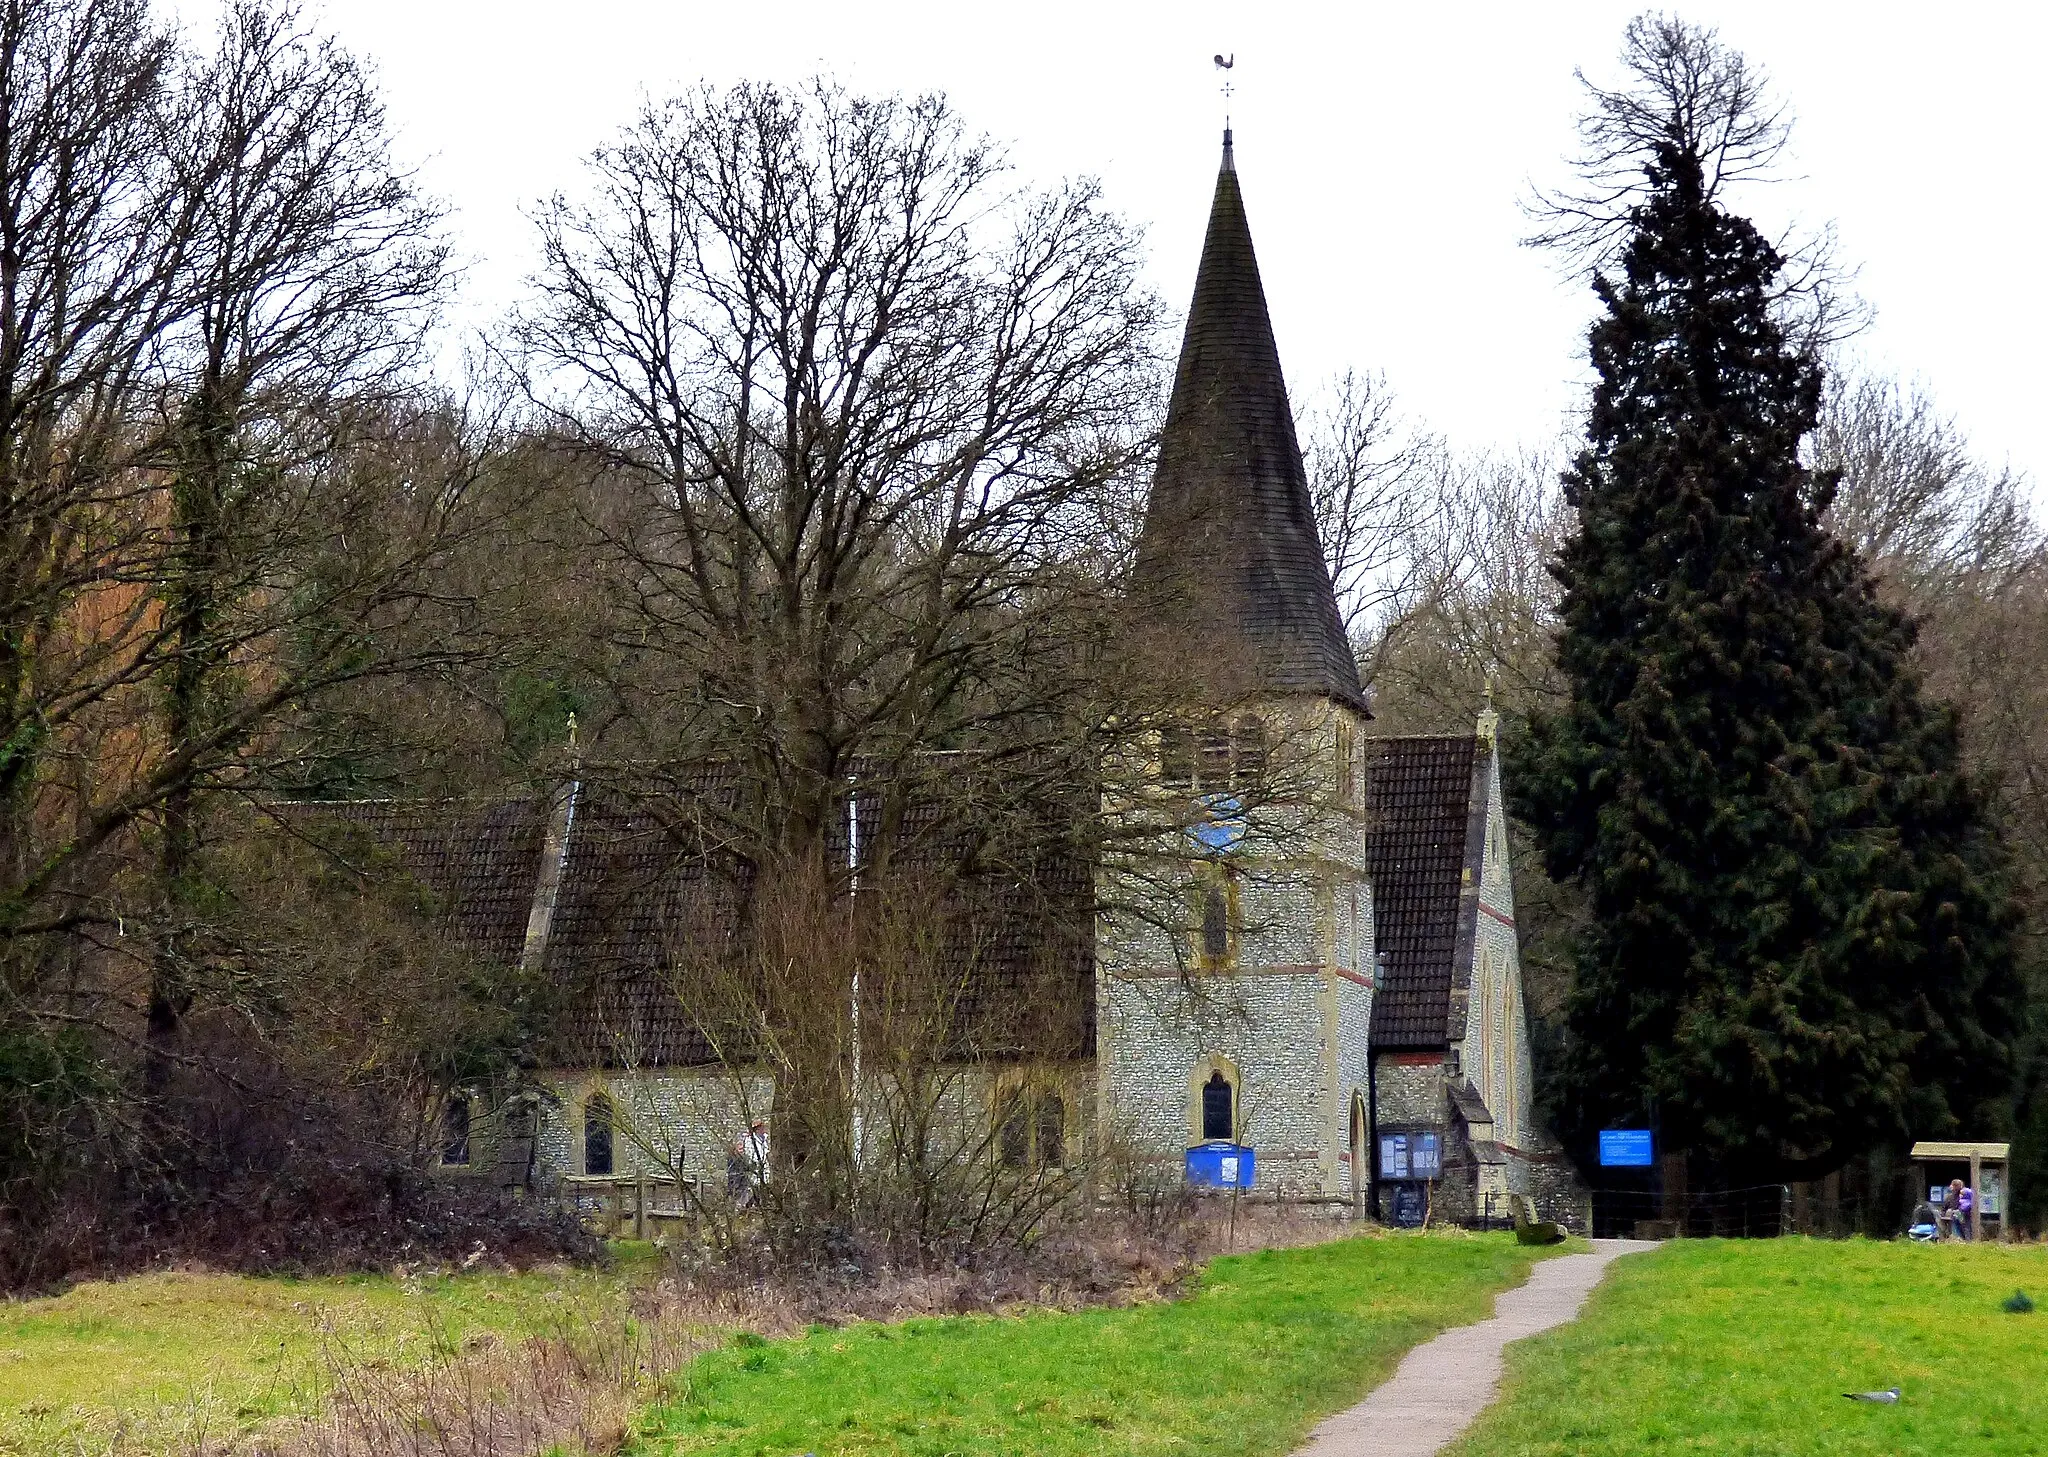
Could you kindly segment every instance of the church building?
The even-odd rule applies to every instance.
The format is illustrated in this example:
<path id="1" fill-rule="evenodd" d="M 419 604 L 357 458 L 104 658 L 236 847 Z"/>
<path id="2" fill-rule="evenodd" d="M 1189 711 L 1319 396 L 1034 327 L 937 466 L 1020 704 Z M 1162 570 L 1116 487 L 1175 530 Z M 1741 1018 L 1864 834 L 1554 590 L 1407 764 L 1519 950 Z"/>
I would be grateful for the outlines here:
<path id="1" fill-rule="evenodd" d="M 1472 734 L 1377 740 L 1320 542 L 1228 132 L 1131 589 L 1134 611 L 1184 671 L 1189 725 L 1162 727 L 1155 771 L 1161 795 L 1192 800 L 1186 827 L 1167 829 L 1144 871 L 1098 866 L 1097 1020 L 1101 1126 L 1164 1161 L 1210 1141 L 1247 1151 L 1253 1189 L 1283 1197 L 1367 1202 L 1386 1220 L 1509 1218 L 1508 1194 L 1527 1194 L 1568 1220 L 1577 1212 L 1569 1168 L 1536 1123 L 1494 715 L 1489 708 Z M 1245 724 L 1257 725 L 1264 786 L 1243 781 Z M 1216 762 L 1214 783 L 1185 766 Z M 1110 802 L 1105 816 L 1129 816 L 1132 806 Z"/>
<path id="2" fill-rule="evenodd" d="M 1471 734 L 1378 739 L 1322 549 L 1228 131 L 1126 606 L 1129 643 L 1156 668 L 1163 711 L 1129 740 L 1138 759 L 1104 778 L 1099 859 L 1043 864 L 988 889 L 973 977 L 1058 1004 L 1061 1052 L 1020 1141 L 1038 1161 L 1082 1162 L 1367 1212 L 1391 1221 L 1506 1219 L 1509 1193 L 1530 1195 L 1544 1217 L 1579 1223 L 1571 1170 L 1537 1124 L 1494 714 L 1487 710 Z M 559 988 L 563 1034 L 517 1109 L 450 1101 L 445 1163 L 510 1182 L 576 1187 L 626 1178 L 691 1184 L 701 1197 L 721 1198 L 731 1149 L 774 1138 L 774 1078 L 719 1053 L 673 995 L 692 948 L 733 941 L 740 888 L 708 859 L 664 848 L 663 828 L 632 808 L 597 804 L 572 783 L 539 804 L 329 806 L 322 811 L 383 843 L 432 894 L 458 941 Z M 1019 1072 L 991 1066 L 984 1081 L 996 1091 Z"/>

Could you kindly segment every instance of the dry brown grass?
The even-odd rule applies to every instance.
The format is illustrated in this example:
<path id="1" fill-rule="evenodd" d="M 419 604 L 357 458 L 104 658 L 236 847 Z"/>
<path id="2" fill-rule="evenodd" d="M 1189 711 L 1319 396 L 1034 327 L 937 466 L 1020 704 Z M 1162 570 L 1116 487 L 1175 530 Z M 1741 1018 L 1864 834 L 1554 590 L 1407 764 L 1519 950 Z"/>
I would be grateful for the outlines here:
<path id="1" fill-rule="evenodd" d="M 730 1323 L 666 1283 L 635 1291 L 612 1306 L 568 1307 L 554 1329 L 520 1341 L 486 1333 L 439 1352 L 423 1366 L 403 1368 L 357 1347 L 336 1333 L 325 1332 L 319 1354 L 325 1395 L 316 1413 L 279 1419 L 253 1435 L 218 1440 L 199 1433 L 188 1441 L 182 1457 L 527 1457 L 547 1451 L 609 1455 L 624 1443 L 636 1415 L 662 1378 L 723 1339 Z"/>
<path id="2" fill-rule="evenodd" d="M 1166 1220 L 1099 1218 L 1058 1229 L 1028 1251 L 935 1268 L 862 1270 L 856 1262 L 802 1272 L 752 1271 L 730 1264 L 675 1267 L 606 1307 L 580 1306 L 554 1329 L 524 1341 L 480 1336 L 416 1369 L 398 1369 L 331 1335 L 321 1345 L 328 1395 L 317 1414 L 282 1419 L 254 1436 L 232 1440 L 190 1439 L 182 1457 L 530 1457 L 553 1450 L 606 1457 L 622 1448 L 643 1406 L 691 1359 L 743 1330 L 774 1337 L 821 1325 L 1037 1307 L 1071 1309 L 1172 1298 L 1191 1271 L 1215 1254 L 1306 1245 L 1356 1232 L 1348 1221 L 1262 1205 L 1241 1204 L 1233 1217 L 1225 1200 L 1193 1201 Z"/>

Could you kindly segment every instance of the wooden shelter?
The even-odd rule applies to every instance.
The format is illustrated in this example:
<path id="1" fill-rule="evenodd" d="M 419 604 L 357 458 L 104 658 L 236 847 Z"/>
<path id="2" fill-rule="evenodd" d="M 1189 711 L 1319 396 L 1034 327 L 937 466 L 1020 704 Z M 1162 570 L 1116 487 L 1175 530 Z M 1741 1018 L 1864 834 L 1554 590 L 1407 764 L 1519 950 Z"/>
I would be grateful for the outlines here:
<path id="1" fill-rule="evenodd" d="M 1975 1192 L 1974 1218 L 1970 1238 L 2002 1237 L 2006 1227 L 2005 1204 L 2009 1189 L 2010 1144 L 2005 1142 L 1919 1141 L 1911 1149 L 1916 1186 L 1931 1194 L 1959 1177 Z"/>

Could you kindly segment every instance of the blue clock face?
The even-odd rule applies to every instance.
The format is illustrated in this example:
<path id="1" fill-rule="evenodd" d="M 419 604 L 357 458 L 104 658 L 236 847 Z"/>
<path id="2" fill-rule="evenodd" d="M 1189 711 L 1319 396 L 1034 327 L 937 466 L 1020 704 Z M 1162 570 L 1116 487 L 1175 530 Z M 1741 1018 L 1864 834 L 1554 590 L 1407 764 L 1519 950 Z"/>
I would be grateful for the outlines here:
<path id="1" fill-rule="evenodd" d="M 1206 849 L 1217 852 L 1229 850 L 1245 837 L 1247 826 L 1241 801 L 1233 796 L 1222 794 L 1209 794 L 1198 797 L 1198 802 L 1206 812 L 1206 818 L 1188 829 L 1189 836 Z"/>

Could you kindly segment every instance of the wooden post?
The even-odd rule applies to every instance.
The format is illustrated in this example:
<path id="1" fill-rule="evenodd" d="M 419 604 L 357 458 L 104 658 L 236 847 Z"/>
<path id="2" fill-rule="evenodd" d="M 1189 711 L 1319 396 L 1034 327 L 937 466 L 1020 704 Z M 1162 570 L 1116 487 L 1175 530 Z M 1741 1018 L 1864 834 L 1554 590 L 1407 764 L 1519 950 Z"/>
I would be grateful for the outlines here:
<path id="1" fill-rule="evenodd" d="M 647 1237 L 647 1203 L 648 1181 L 644 1174 L 636 1178 L 635 1238 L 644 1241 Z"/>
<path id="2" fill-rule="evenodd" d="M 1678 1238 L 1689 1234 L 1689 1201 L 1687 1156 L 1684 1151 L 1663 1153 L 1659 1161 L 1660 1184 L 1659 1217 L 1674 1224 L 1673 1234 Z"/>
<path id="3" fill-rule="evenodd" d="M 1981 1152 L 1973 1147 L 1970 1159 L 1970 1186 L 1972 1193 L 1972 1202 L 1969 1214 L 1967 1238 L 1972 1242 L 1977 1241 L 1981 1223 L 1982 1192 L 1981 1187 Z"/>

